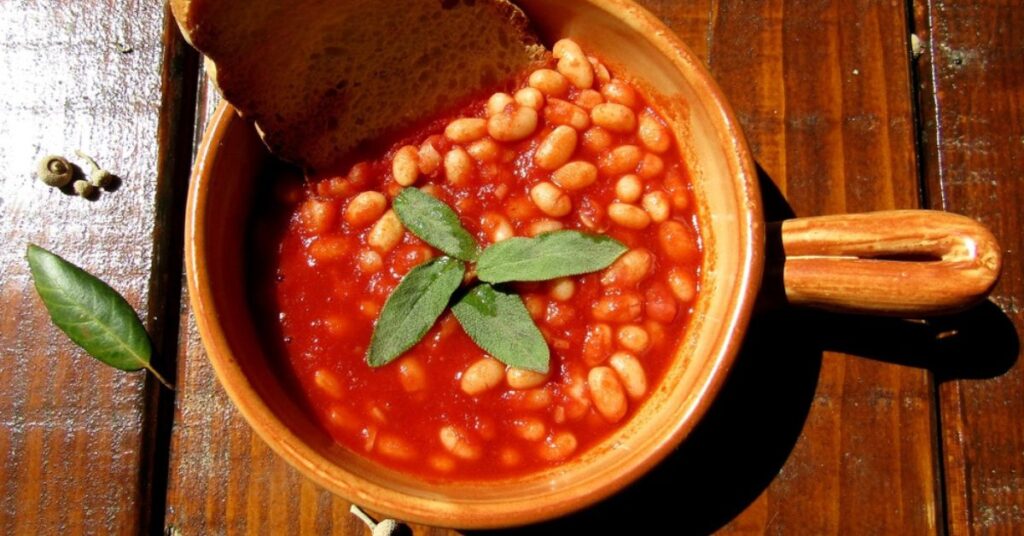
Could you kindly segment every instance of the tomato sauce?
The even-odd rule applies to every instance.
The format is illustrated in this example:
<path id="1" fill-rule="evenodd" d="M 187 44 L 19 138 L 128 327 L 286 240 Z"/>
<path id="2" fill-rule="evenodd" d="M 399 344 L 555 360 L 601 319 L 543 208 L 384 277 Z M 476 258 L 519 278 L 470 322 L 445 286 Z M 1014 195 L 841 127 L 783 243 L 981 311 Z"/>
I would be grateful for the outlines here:
<path id="1" fill-rule="evenodd" d="M 524 78 L 518 86 L 539 85 L 544 91 L 527 91 L 515 95 L 481 100 L 413 132 L 379 156 L 358 163 L 344 176 L 313 177 L 304 181 L 282 176 L 269 183 L 255 211 L 250 257 L 255 265 L 250 283 L 256 315 L 283 371 L 291 375 L 318 421 L 341 444 L 384 465 L 428 479 L 474 480 L 504 478 L 549 468 L 588 450 L 628 421 L 659 382 L 688 321 L 697 290 L 701 254 L 687 170 L 661 118 L 631 86 L 611 76 L 592 58 L 593 88 L 546 86 L 543 76 Z M 390 234 L 381 221 L 398 191 L 396 155 L 403 150 L 416 164 L 414 185 L 448 204 L 483 247 L 514 234 L 523 237 L 560 228 L 608 234 L 631 249 L 605 271 L 548 282 L 513 284 L 552 350 L 550 373 L 545 377 L 502 370 L 497 384 L 467 389 L 466 369 L 489 358 L 463 331 L 449 310 L 420 342 L 391 364 L 372 369 L 364 359 L 376 319 L 389 294 L 412 267 L 441 254 L 406 230 Z M 570 160 L 588 162 L 598 169 L 596 182 L 575 189 L 555 187 L 572 201 L 567 215 L 555 216 L 541 209 L 533 195 L 537 184 L 554 180 L 552 171 L 537 165 L 536 148 L 561 124 L 569 124 L 578 135 Z M 535 126 L 522 139 L 499 141 L 477 132 L 445 132 L 453 120 L 511 113 L 527 105 L 540 106 Z M 620 103 L 633 113 L 633 128 L 601 128 L 593 111 L 601 103 Z"/>

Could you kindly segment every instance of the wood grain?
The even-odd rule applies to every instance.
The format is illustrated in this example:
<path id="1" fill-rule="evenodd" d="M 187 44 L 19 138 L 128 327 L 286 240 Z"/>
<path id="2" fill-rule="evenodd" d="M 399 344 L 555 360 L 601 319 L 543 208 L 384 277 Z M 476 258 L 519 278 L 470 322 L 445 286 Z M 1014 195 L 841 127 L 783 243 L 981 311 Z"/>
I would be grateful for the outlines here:
<path id="1" fill-rule="evenodd" d="M 335 535 L 364 534 L 365 526 L 349 512 L 350 503 L 324 490 L 303 477 L 269 449 L 251 429 L 234 407 L 218 383 L 202 346 L 191 310 L 187 307 L 188 297 L 183 295 L 177 373 L 179 380 L 171 442 L 165 522 L 168 533 L 189 534 L 312 534 Z M 200 79 L 196 116 L 196 145 L 220 98 L 207 77 Z M 447 534 L 451 531 L 423 526 L 412 526 L 416 534 Z"/>
<path id="2" fill-rule="evenodd" d="M 905 11 L 902 4 L 861 1 L 847 2 L 720 2 L 708 63 L 733 104 L 769 184 L 765 194 L 770 216 L 784 216 L 786 207 L 773 210 L 772 184 L 782 193 L 797 216 L 917 207 L 918 188 Z M 746 509 L 724 526 L 723 533 L 768 533 L 925 534 L 937 532 L 937 496 L 930 377 L 926 370 L 868 359 L 878 348 L 862 347 L 854 355 L 825 351 L 820 356 L 820 370 L 799 436 L 776 477 Z M 762 357 L 783 361 L 798 353 L 793 339 L 809 339 L 817 351 L 847 347 L 840 341 L 849 335 L 868 338 L 872 323 L 856 317 L 816 314 L 792 319 L 803 324 L 789 328 Z"/>
<path id="3" fill-rule="evenodd" d="M 668 508 L 680 513 L 676 521 L 682 532 L 765 533 L 937 533 L 942 519 L 931 374 L 904 343 L 891 353 L 886 343 L 918 333 L 902 324 L 847 316 L 790 312 L 759 316 L 732 377 L 706 421 L 680 451 L 635 486 L 603 504 L 575 516 L 520 531 L 524 533 L 631 532 L 660 525 Z M 699 1 L 674 2 L 653 0 L 644 2 L 706 59 L 734 106 L 764 174 L 769 213 L 779 218 L 791 211 L 803 216 L 918 206 L 919 193 L 906 11 L 902 4 L 869 2 Z M 214 380 L 188 311 L 183 309 L 179 374 L 181 390 L 175 419 L 167 513 L 167 525 L 185 534 L 274 533 L 299 530 L 329 534 L 358 534 L 366 531 L 347 513 L 347 504 L 301 479 L 253 435 Z M 438 529 L 415 527 L 417 533 L 443 533 Z M 876 332 L 889 339 L 865 343 Z"/>
<path id="4" fill-rule="evenodd" d="M 0 252 L 0 300 L 5 305 L 0 325 L 0 379 L 5 387 L 0 395 L 0 486 L 0 532 L 7 534 L 125 534 L 146 532 L 153 490 L 162 496 L 162 486 L 151 487 L 156 440 L 152 426 L 158 387 L 142 373 L 128 374 L 107 368 L 78 350 L 52 325 L 32 286 L 23 256 L 29 241 L 50 249 L 106 280 L 136 307 L 157 343 L 164 332 L 161 311 L 167 283 L 152 277 L 167 267 L 153 238 L 167 222 L 165 215 L 153 210 L 169 177 L 161 166 L 160 141 L 174 134 L 161 126 L 167 83 L 177 75 L 164 71 L 164 10 L 158 2 L 120 1 L 115 9 L 100 9 L 88 3 L 8 1 L 0 11 L 0 167 L 0 230 L 5 246 Z M 34 178 L 35 162 L 46 153 L 63 154 L 82 164 L 73 151 L 80 148 L 121 178 L 119 186 L 89 201 L 44 186 Z"/>
<path id="5" fill-rule="evenodd" d="M 917 71 L 921 84 L 922 142 L 928 202 L 934 207 L 974 216 L 991 228 L 1005 250 L 1002 278 L 991 300 L 994 306 L 958 320 L 960 330 L 981 330 L 978 345 L 963 352 L 962 358 L 974 363 L 970 369 L 947 375 L 939 388 L 943 456 L 947 494 L 947 521 L 950 534 L 1017 533 L 1024 524 L 1024 399 L 1024 368 L 1020 361 L 1020 334 L 1024 332 L 1024 274 L 1022 221 L 1024 161 L 1024 62 L 1024 12 L 1013 2 L 982 1 L 967 3 L 921 0 L 914 2 L 915 27 L 924 48 Z"/>

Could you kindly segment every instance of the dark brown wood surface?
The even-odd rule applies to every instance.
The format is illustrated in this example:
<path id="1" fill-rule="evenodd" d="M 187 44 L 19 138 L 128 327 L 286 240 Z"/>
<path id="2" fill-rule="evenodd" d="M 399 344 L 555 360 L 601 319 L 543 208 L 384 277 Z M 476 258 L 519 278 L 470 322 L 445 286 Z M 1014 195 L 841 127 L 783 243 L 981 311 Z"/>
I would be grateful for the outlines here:
<path id="1" fill-rule="evenodd" d="M 93 3 L 5 1 L 0 8 L 0 231 L 0 302 L 3 306 L 0 324 L 0 445 L 0 534 L 105 534 L 147 532 L 150 522 L 160 523 L 162 505 L 164 468 L 160 430 L 160 388 L 142 373 L 127 374 L 106 368 L 75 347 L 52 325 L 33 288 L 24 257 L 28 242 L 39 244 L 93 272 L 123 293 L 144 319 L 159 350 L 169 335 L 174 349 L 176 322 L 168 322 L 163 312 L 170 302 L 177 308 L 180 274 L 180 225 L 172 222 L 171 192 L 185 187 L 186 175 L 173 176 L 174 170 L 186 171 L 188 162 L 173 153 L 180 126 L 175 111 L 186 104 L 184 129 L 191 131 L 191 109 L 179 93 L 183 72 L 171 72 L 183 63 L 175 54 L 194 55 L 179 44 L 162 5 L 153 2 L 127 1 L 103 6 Z M 62 154 L 89 171 L 73 150 L 80 149 L 121 178 L 116 188 L 88 200 L 47 187 L 35 179 L 36 160 L 49 153 Z M 159 368 L 170 369 L 164 351 L 154 359 Z"/>
<path id="2" fill-rule="evenodd" d="M 958 355 L 972 365 L 940 376 L 938 413 L 940 421 L 949 534 L 1009 534 L 1024 531 L 1024 369 L 1019 362 L 1020 334 L 1024 332 L 1024 216 L 1024 24 L 1024 8 L 1015 2 L 980 1 L 967 3 L 947 2 L 914 3 L 914 24 L 925 48 L 917 72 L 921 88 L 923 176 L 926 199 L 933 207 L 969 215 L 991 227 L 1005 251 L 1003 277 L 988 306 L 964 317 L 957 328 L 971 333 L 976 345 L 962 348 Z"/>
<path id="3" fill-rule="evenodd" d="M 667 525 L 683 533 L 859 534 L 1016 533 L 1024 526 L 1024 378 L 1019 362 L 1024 282 L 1022 217 L 1024 162 L 1024 10 L 1010 2 L 840 2 L 707 0 L 643 1 L 706 61 L 731 102 L 756 155 L 769 219 L 897 208 L 940 208 L 974 216 L 993 228 L 1005 252 L 1004 275 L 990 302 L 968 312 L 923 323 L 792 310 L 761 310 L 755 317 L 734 371 L 705 421 L 671 457 L 634 485 L 591 510 L 508 533 L 634 533 Z M 0 285 L 4 314 L 0 319 L 0 485 L 0 533 L 18 533 L 331 534 L 367 534 L 343 501 L 310 483 L 271 452 L 233 409 L 207 363 L 181 283 L 182 202 L 190 153 L 217 99 L 162 7 L 154 3 L 37 2 L 8 0 L 0 3 L 0 227 Z M 75 348 L 50 323 L 28 277 L 23 251 L 28 242 L 43 244 L 100 276 L 125 295 L 147 323 L 160 354 L 157 364 L 178 380 L 173 396 L 142 375 L 110 371 Z M 71 154 L 76 147 L 90 153 L 124 179 L 120 187 L 90 202 L 49 189 L 32 178 L 36 159 L 46 153 Z M 414 527 L 419 534 L 449 533 L 442 529 Z M 913 51 L 911 34 L 920 37 L 920 58 Z"/>

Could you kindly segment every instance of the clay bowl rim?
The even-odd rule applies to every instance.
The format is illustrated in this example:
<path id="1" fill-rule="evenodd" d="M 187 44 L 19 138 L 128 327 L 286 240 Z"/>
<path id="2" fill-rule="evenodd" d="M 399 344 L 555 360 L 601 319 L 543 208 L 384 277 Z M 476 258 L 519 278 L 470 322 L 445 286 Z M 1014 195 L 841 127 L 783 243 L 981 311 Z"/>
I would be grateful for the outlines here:
<path id="1" fill-rule="evenodd" d="M 677 36 L 643 8 L 624 0 L 585 0 L 615 17 L 659 51 L 702 97 L 733 178 L 739 205 L 746 208 L 738 216 L 740 241 L 744 246 L 739 267 L 742 271 L 731 294 L 728 318 L 721 319 L 728 334 L 708 358 L 712 367 L 689 411 L 672 431 L 663 435 L 646 456 L 619 474 L 582 494 L 563 497 L 560 501 L 539 507 L 518 501 L 505 508 L 454 509 L 440 500 L 414 496 L 369 482 L 326 459 L 298 437 L 261 398 L 238 363 L 219 320 L 212 294 L 205 250 L 206 214 L 198 209 L 206 205 L 214 158 L 228 131 L 242 121 L 228 104 L 222 101 L 210 121 L 198 151 L 186 208 L 186 269 L 190 300 L 202 341 L 220 383 L 246 421 L 270 448 L 315 483 L 348 500 L 408 521 L 464 528 L 490 528 L 520 525 L 557 517 L 593 504 L 622 489 L 656 465 L 690 433 L 715 398 L 737 354 L 750 317 L 760 281 L 764 258 L 763 220 L 759 190 L 752 156 L 729 104 L 705 67 Z M 324 470 L 323 465 L 335 466 L 348 480 L 339 482 Z"/>

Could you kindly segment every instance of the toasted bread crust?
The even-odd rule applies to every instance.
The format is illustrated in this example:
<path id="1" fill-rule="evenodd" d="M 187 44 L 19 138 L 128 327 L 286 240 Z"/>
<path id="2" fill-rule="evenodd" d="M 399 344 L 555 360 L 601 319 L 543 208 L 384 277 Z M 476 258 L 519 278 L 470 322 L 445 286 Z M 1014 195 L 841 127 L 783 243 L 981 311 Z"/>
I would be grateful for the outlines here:
<path id="1" fill-rule="evenodd" d="M 361 143 L 391 134 L 405 125 L 425 119 L 435 112 L 454 106 L 472 94 L 526 70 L 545 54 L 527 30 L 527 20 L 520 10 L 505 0 L 206 0 L 171 0 L 171 8 L 185 37 L 217 66 L 211 75 L 227 100 L 254 122 L 272 152 L 311 171 L 330 169 Z"/>

